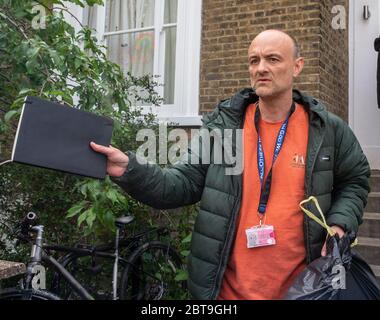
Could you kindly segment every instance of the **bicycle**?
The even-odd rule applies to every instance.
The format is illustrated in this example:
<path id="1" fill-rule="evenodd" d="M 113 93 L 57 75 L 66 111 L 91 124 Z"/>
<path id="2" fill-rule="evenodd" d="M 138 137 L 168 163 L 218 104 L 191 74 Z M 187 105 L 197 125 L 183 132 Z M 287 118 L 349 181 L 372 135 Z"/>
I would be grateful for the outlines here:
<path id="1" fill-rule="evenodd" d="M 164 234 L 168 231 L 163 228 L 153 228 L 125 238 L 120 238 L 120 233 L 135 219 L 131 216 L 117 218 L 115 222 L 116 234 L 114 244 L 108 244 L 97 246 L 80 245 L 75 247 L 43 244 L 44 225 L 35 225 L 37 217 L 35 213 L 29 212 L 16 230 L 16 237 L 22 241 L 33 242 L 31 259 L 27 264 L 26 272 L 18 288 L 11 288 L 0 291 L 0 299 L 15 300 L 40 300 L 79 299 L 93 300 L 102 298 L 117 300 L 131 299 L 136 300 L 157 300 L 168 297 L 174 292 L 183 291 L 187 288 L 185 281 L 176 281 L 177 272 L 183 272 L 183 266 L 179 254 L 169 245 L 158 240 L 147 241 L 149 234 L 156 233 L 159 239 L 160 234 Z M 97 286 L 91 286 L 93 274 L 99 273 L 99 257 L 109 262 L 113 260 L 112 273 L 112 293 L 99 293 Z M 54 272 L 49 290 L 34 289 L 32 284 L 36 279 L 35 271 L 44 263 L 53 268 Z M 57 260 L 52 256 L 51 251 L 58 252 L 67 253 Z M 78 281 L 80 272 L 84 276 L 90 276 L 90 281 Z M 122 268 L 120 288 L 118 287 L 119 275 L 119 264 Z M 125 250 L 122 256 L 120 250 Z M 34 234 L 34 243 L 32 239 Z"/>

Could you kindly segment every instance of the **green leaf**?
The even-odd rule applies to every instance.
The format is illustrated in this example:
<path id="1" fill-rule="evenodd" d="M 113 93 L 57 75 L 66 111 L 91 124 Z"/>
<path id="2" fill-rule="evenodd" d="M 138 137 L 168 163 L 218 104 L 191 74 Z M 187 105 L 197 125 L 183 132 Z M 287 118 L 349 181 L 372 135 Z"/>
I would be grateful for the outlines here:
<path id="1" fill-rule="evenodd" d="M 86 217 L 86 222 L 89 227 L 91 228 L 93 224 L 93 223 L 96 219 L 96 214 L 92 209 L 88 214 L 87 219 Z"/>
<path id="2" fill-rule="evenodd" d="M 110 211 L 107 211 L 104 216 L 104 220 L 105 224 L 109 227 L 107 228 L 113 229 L 114 227 L 115 219 L 113 215 Z"/>
<path id="3" fill-rule="evenodd" d="M 76 215 L 81 211 L 83 210 L 85 206 L 85 202 L 82 201 L 81 203 L 77 204 L 70 208 L 67 212 L 66 218 L 70 218 Z"/>
<path id="4" fill-rule="evenodd" d="M 27 70 L 29 73 L 33 73 L 37 67 L 38 63 L 37 63 L 36 59 L 32 59 L 28 61 L 27 61 L 25 65 L 27 69 Z"/>
<path id="5" fill-rule="evenodd" d="M 13 116 L 14 116 L 20 112 L 17 110 L 11 110 L 7 112 L 4 117 L 5 122 L 9 122 Z"/>
<path id="6" fill-rule="evenodd" d="M 66 92 L 63 92 L 62 97 L 62 99 L 63 101 L 71 106 L 73 106 L 73 99 L 71 95 Z"/>
<path id="7" fill-rule="evenodd" d="M 185 257 L 187 257 L 189 255 L 190 251 L 188 250 L 184 250 L 180 252 L 182 256 L 183 255 Z"/>
<path id="8" fill-rule="evenodd" d="M 75 57 L 74 63 L 75 69 L 77 69 L 82 65 L 82 61 L 80 59 L 76 58 Z"/>
<path id="9" fill-rule="evenodd" d="M 93 4 L 103 5 L 103 0 L 86 0 L 87 4 L 91 6 L 95 5 Z"/>
<path id="10" fill-rule="evenodd" d="M 95 180 L 94 181 L 88 182 L 87 185 L 87 189 L 89 192 L 92 199 L 96 200 L 98 196 L 99 194 L 100 196 L 101 190 L 99 181 Z"/>
<path id="11" fill-rule="evenodd" d="M 63 91 L 55 90 L 49 90 L 51 91 L 48 91 L 45 93 L 56 97 L 58 96 L 60 96 L 64 95 L 64 92 Z"/>
<path id="12" fill-rule="evenodd" d="M 20 90 L 18 94 L 20 96 L 25 96 L 27 95 L 35 92 L 35 90 L 30 88 L 24 88 Z"/>
<path id="13" fill-rule="evenodd" d="M 35 48 L 31 48 L 28 53 L 29 58 L 31 59 L 35 59 L 35 58 L 38 54 L 40 50 L 40 48 L 38 47 L 33 47 Z"/>
<path id="14" fill-rule="evenodd" d="M 57 52 L 53 51 L 51 51 L 50 54 L 50 56 L 54 63 L 56 68 L 62 68 L 63 66 L 63 60 L 59 55 Z"/>
<path id="15" fill-rule="evenodd" d="M 187 243 L 191 242 L 192 234 L 191 232 L 190 234 L 181 241 L 181 243 Z"/>
<path id="16" fill-rule="evenodd" d="M 93 209 L 91 208 L 87 210 L 82 213 L 79 217 L 77 223 L 77 224 L 79 228 L 81 224 L 86 220 L 89 215 L 91 215 L 91 213 Z"/>
<path id="17" fill-rule="evenodd" d="M 128 198 L 119 192 L 116 192 L 116 195 L 119 203 L 125 205 L 123 206 L 128 206 Z"/>
<path id="18" fill-rule="evenodd" d="M 18 98 L 12 103 L 11 108 L 12 109 L 18 109 L 23 106 L 25 98 L 26 97 L 21 97 L 19 98 Z"/>
<path id="19" fill-rule="evenodd" d="M 106 196 L 106 197 L 112 201 L 112 204 L 115 204 L 119 200 L 117 195 L 117 191 L 113 190 L 115 189 L 111 189 L 107 191 Z"/>
<path id="20" fill-rule="evenodd" d="M 82 7 L 83 9 L 84 5 L 83 2 L 80 0 L 72 0 L 70 1 Z"/>
<path id="21" fill-rule="evenodd" d="M 187 271 L 183 270 L 178 270 L 178 272 L 175 278 L 175 281 L 184 281 L 188 279 L 188 275 Z"/>
<path id="22" fill-rule="evenodd" d="M 81 195 L 87 196 L 87 191 L 88 187 L 86 183 L 84 184 L 80 187 L 80 192 L 83 194 Z"/>

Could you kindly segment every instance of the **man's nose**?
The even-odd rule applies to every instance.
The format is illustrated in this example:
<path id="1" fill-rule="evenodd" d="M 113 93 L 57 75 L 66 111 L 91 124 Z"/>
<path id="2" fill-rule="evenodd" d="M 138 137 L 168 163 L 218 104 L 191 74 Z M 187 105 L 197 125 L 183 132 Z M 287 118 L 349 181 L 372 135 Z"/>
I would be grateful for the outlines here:
<path id="1" fill-rule="evenodd" d="M 261 74 L 266 72 L 268 71 L 267 69 L 267 65 L 265 60 L 263 59 L 261 59 L 257 67 L 257 72 Z"/>

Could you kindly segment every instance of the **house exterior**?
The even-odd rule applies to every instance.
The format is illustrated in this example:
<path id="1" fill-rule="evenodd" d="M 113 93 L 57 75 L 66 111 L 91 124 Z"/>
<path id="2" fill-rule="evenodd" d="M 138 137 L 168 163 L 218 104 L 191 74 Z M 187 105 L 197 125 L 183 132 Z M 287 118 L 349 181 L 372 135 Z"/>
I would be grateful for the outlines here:
<path id="1" fill-rule="evenodd" d="M 325 103 L 328 108 L 348 122 L 360 141 L 373 169 L 380 169 L 380 110 L 377 106 L 376 93 L 377 87 L 376 76 L 377 55 L 372 44 L 379 33 L 380 8 L 377 0 L 168 0 L 105 0 L 105 5 L 92 8 L 81 8 L 70 4 L 70 11 L 96 30 L 99 41 L 107 46 L 108 57 L 136 75 L 146 73 L 156 74 L 164 85 L 158 88 L 165 101 L 164 105 L 155 109 L 145 105 L 145 109 L 155 112 L 161 120 L 174 122 L 183 127 L 193 128 L 200 125 L 202 116 L 212 110 L 221 99 L 227 98 L 243 87 L 249 87 L 247 49 L 255 35 L 268 28 L 280 29 L 289 33 L 297 39 L 305 62 L 305 67 L 301 75 L 296 81 L 296 88 L 316 97 Z M 78 25 L 74 19 L 68 16 L 73 24 Z M 370 16 L 363 16 L 363 12 L 369 12 Z"/>

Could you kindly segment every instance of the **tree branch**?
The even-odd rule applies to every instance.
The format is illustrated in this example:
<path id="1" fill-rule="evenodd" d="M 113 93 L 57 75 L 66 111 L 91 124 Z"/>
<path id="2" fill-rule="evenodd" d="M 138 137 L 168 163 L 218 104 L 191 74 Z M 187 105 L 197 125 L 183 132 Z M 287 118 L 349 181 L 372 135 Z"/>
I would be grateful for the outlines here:
<path id="1" fill-rule="evenodd" d="M 1 12 L 0 17 L 3 17 L 5 19 L 15 27 L 19 30 L 24 37 L 24 38 L 28 40 L 29 39 L 28 37 L 22 28 L 14 21 L 5 14 Z"/>

